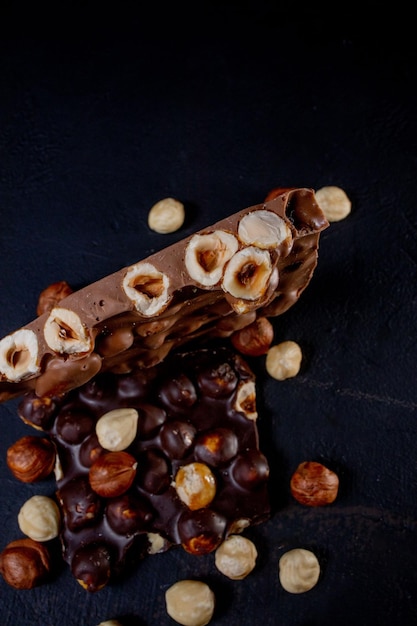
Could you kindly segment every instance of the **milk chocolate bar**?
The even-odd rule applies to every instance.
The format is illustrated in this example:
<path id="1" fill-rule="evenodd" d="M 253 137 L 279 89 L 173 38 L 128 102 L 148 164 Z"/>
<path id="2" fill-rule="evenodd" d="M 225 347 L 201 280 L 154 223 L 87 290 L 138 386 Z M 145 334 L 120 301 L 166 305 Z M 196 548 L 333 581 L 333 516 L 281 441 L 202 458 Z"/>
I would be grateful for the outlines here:
<path id="1" fill-rule="evenodd" d="M 18 412 L 24 421 L 47 432 L 55 444 L 59 461 L 57 476 L 57 497 L 63 516 L 61 537 L 64 557 L 74 576 L 87 591 L 95 592 L 137 563 L 148 553 L 160 552 L 177 545 L 193 555 L 209 554 L 228 536 L 267 519 L 270 513 L 267 482 L 269 474 L 268 461 L 259 449 L 255 384 L 254 375 L 242 357 L 222 346 L 212 348 L 171 355 L 160 365 L 124 374 L 101 372 L 90 381 L 59 398 L 38 398 L 33 390 L 20 401 Z"/>
<path id="2" fill-rule="evenodd" d="M 0 340 L 0 402 L 32 390 L 39 397 L 57 397 L 85 384 L 100 372 L 126 373 L 138 369 L 150 368 L 163 361 L 173 349 L 179 349 L 188 342 L 226 337 L 255 320 L 258 314 L 269 317 L 281 314 L 294 304 L 309 282 L 316 267 L 319 235 L 329 224 L 317 203 L 312 189 L 289 189 L 272 200 L 244 209 L 128 267 L 122 269 L 69 295 L 48 312 Z"/>

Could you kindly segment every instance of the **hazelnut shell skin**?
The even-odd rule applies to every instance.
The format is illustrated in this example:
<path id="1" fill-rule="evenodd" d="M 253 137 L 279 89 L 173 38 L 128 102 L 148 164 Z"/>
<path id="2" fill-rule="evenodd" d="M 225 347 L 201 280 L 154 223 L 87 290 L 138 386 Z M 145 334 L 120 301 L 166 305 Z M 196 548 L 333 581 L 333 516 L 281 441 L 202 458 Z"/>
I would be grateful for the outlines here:
<path id="1" fill-rule="evenodd" d="M 31 589 L 44 583 L 48 578 L 50 571 L 50 557 L 49 552 L 46 546 L 29 538 L 25 538 L 10 542 L 0 554 L 0 572 L 6 583 L 18 590 Z"/>
<path id="2" fill-rule="evenodd" d="M 339 479 L 337 474 L 319 462 L 311 461 L 306 461 L 299 464 L 290 481 L 290 487 L 292 496 L 301 504 L 312 507 L 319 506 L 324 506 L 333 503 L 338 495 L 339 483 Z"/>
<path id="3" fill-rule="evenodd" d="M 56 452 L 54 444 L 48 438 L 27 435 L 18 440 L 8 448 L 6 456 L 7 466 L 15 477 L 19 480 L 26 483 L 32 483 L 47 478 L 52 472 L 55 466 Z"/>

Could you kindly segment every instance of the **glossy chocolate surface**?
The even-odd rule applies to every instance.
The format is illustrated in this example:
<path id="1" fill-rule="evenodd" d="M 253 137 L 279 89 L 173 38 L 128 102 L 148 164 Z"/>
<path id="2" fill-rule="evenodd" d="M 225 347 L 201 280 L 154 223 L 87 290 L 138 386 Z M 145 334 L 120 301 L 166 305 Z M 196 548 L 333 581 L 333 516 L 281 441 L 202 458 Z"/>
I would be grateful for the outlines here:
<path id="1" fill-rule="evenodd" d="M 122 375 L 102 373 L 80 388 L 55 401 L 43 425 L 56 445 L 62 473 L 57 476 L 57 495 L 63 514 L 62 544 L 64 557 L 76 577 L 88 591 L 96 591 L 127 566 L 152 550 L 159 539 L 159 552 L 177 544 L 195 556 L 214 551 L 227 535 L 266 520 L 270 512 L 268 489 L 269 465 L 259 448 L 254 375 L 242 357 L 223 347 L 173 355 L 162 364 L 144 371 Z M 114 408 L 135 408 L 139 413 L 137 433 L 132 443 L 123 452 L 109 452 L 99 444 L 95 428 L 98 419 Z M 137 465 L 132 485 L 116 495 L 105 497 L 93 490 L 91 468 L 110 455 L 132 456 Z M 215 479 L 215 496 L 207 505 L 194 508 L 179 497 L 175 481 L 179 469 L 192 464 L 207 470 Z M 39 426 L 38 414 L 34 408 L 39 402 L 33 391 L 20 401 L 19 414 L 26 422 Z M 242 393 L 245 398 L 244 409 L 241 404 Z"/>

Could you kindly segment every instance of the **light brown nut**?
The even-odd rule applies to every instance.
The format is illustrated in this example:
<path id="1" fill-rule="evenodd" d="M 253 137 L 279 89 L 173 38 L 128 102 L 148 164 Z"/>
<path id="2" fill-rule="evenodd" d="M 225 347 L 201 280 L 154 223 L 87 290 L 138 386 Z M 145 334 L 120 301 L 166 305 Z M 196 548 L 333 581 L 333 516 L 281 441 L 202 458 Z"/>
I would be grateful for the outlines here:
<path id="1" fill-rule="evenodd" d="M 281 381 L 295 376 L 299 373 L 302 360 L 302 352 L 300 346 L 294 341 L 289 340 L 270 347 L 266 356 L 266 364 L 265 362 L 267 373 L 272 377 Z"/>
<path id="2" fill-rule="evenodd" d="M 190 510 L 196 510 L 207 506 L 213 499 L 216 493 L 216 481 L 214 476 L 210 469 L 205 463 L 195 462 L 180 467 L 175 477 L 174 486 L 180 499 L 187 505 Z"/>
<path id="3" fill-rule="evenodd" d="M 225 265 L 238 250 L 238 242 L 235 236 L 230 233 L 221 230 L 217 230 L 211 233 L 201 235 L 197 234 L 192 237 L 187 246 L 185 254 L 185 266 L 191 278 L 202 285 L 207 287 L 216 285 L 221 279 L 223 275 Z"/>
<path id="4" fill-rule="evenodd" d="M 266 290 L 273 269 L 269 252 L 253 246 L 248 246 L 235 253 L 228 263 L 225 270 L 222 282 L 222 288 L 236 298 L 253 301 L 262 297 Z"/>
<path id="5" fill-rule="evenodd" d="M 164 198 L 152 206 L 148 214 L 148 225 L 151 230 L 163 234 L 171 233 L 177 231 L 183 225 L 185 217 L 185 211 L 183 203 L 171 197 Z"/>
<path id="6" fill-rule="evenodd" d="M 9 468 L 13 475 L 19 480 L 23 482 L 30 483 L 47 478 L 52 472 L 55 466 L 56 454 L 55 447 L 51 440 L 44 437 L 40 437 L 27 435 L 18 440 L 8 448 L 6 456 L 6 461 Z"/>
<path id="7" fill-rule="evenodd" d="M 323 506 L 334 502 L 337 496 L 339 487 L 339 479 L 337 474 L 319 462 L 307 461 L 299 464 L 291 478 L 290 485 L 292 496 L 300 503 L 307 506 Z"/>
<path id="8" fill-rule="evenodd" d="M 192 580 L 181 580 L 170 587 L 165 593 L 166 609 L 169 616 L 182 626 L 205 626 L 211 621 L 215 607 L 215 598 L 214 594 L 208 585 L 200 581 Z"/>
<path id="9" fill-rule="evenodd" d="M 78 315 L 69 309 L 58 307 L 54 307 L 44 325 L 44 334 L 45 340 L 48 345 L 53 351 L 64 354 L 83 354 L 91 351 L 93 345 L 93 341 Z"/>
<path id="10" fill-rule="evenodd" d="M 316 191 L 315 194 L 316 199 L 325 216 L 329 222 L 337 222 L 347 217 L 351 211 L 351 202 L 345 191 L 339 187 L 335 186 L 324 186 Z"/>
<path id="11" fill-rule="evenodd" d="M 36 312 L 38 316 L 40 316 L 45 313 L 49 313 L 59 302 L 71 294 L 73 291 L 69 284 L 65 281 L 58 281 L 51 284 L 42 291 L 39 296 Z"/>
<path id="12" fill-rule="evenodd" d="M 16 589 L 31 589 L 44 583 L 48 577 L 51 565 L 49 552 L 46 546 L 29 538 L 25 538 L 10 542 L 0 555 L 0 572 L 4 579 L 8 584 Z"/>
<path id="13" fill-rule="evenodd" d="M 138 419 L 139 415 L 137 410 L 133 408 L 118 408 L 110 411 L 101 416 L 96 423 L 96 432 L 99 443 L 105 449 L 111 451 L 118 451 L 126 449 L 132 443 L 135 438 L 137 433 Z"/>
<path id="14" fill-rule="evenodd" d="M 51 540 L 58 536 L 60 528 L 61 518 L 59 508 L 55 501 L 46 496 L 40 495 L 34 495 L 25 502 L 18 513 L 18 524 L 21 532 L 35 541 L 42 542 Z"/>
<path id="15" fill-rule="evenodd" d="M 145 262 L 139 262 L 129 268 L 123 280 L 122 286 L 127 296 L 133 303 L 137 311 L 143 315 L 147 316 L 151 316 L 159 314 L 168 306 L 170 299 L 168 291 L 170 282 L 168 277 L 154 267 L 151 263 Z"/>
<path id="16" fill-rule="evenodd" d="M 320 574 L 320 565 L 316 556 L 312 551 L 301 548 L 296 548 L 286 552 L 279 560 L 279 579 L 282 586 L 288 593 L 298 594 L 306 592 L 310 590 L 317 584 Z"/>
<path id="17" fill-rule="evenodd" d="M 248 325 L 234 332 L 231 336 L 231 341 L 235 349 L 248 356 L 260 356 L 266 354 L 270 347 L 274 337 L 274 330 L 270 321 L 265 317 L 257 317 L 255 321 Z"/>
<path id="18" fill-rule="evenodd" d="M 99 495 L 105 498 L 116 497 L 126 492 L 132 484 L 136 476 L 137 462 L 133 456 L 125 451 L 115 451 L 100 455 L 94 462 L 90 468 L 89 473 L 89 480 L 91 488 Z"/>
<path id="19" fill-rule="evenodd" d="M 240 382 L 236 395 L 236 399 L 234 407 L 236 411 L 243 413 L 248 420 L 256 421 L 258 417 L 258 413 L 256 407 L 256 387 L 253 381 Z"/>
<path id="20" fill-rule="evenodd" d="M 218 570 L 230 579 L 237 580 L 243 580 L 255 567 L 258 554 L 255 546 L 251 540 L 240 535 L 230 535 L 217 549 L 215 553 L 215 564 Z"/>
<path id="21" fill-rule="evenodd" d="M 277 247 L 285 241 L 291 242 L 292 236 L 291 231 L 285 220 L 271 211 L 265 210 L 257 210 L 246 214 L 241 220 L 238 226 L 238 234 L 239 238 L 244 244 L 257 246 L 259 248 L 272 249 Z"/>
<path id="22" fill-rule="evenodd" d="M 25 378 L 29 377 L 38 373 L 40 369 L 38 362 L 38 344 L 36 334 L 32 331 L 28 329 L 20 329 L 0 340 L 0 376 L 11 382 L 18 382 Z"/>
<path id="23" fill-rule="evenodd" d="M 107 620 L 99 623 L 98 626 L 122 626 L 122 623 L 119 621 L 115 619 L 110 619 L 112 620 Z"/>

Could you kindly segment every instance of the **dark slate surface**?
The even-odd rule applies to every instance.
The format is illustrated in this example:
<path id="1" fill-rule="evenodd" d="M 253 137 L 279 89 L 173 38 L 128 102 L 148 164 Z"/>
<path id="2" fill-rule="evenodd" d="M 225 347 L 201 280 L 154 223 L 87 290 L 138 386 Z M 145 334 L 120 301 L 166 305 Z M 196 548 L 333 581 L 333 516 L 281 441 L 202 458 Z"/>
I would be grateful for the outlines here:
<path id="1" fill-rule="evenodd" d="M 416 314 L 417 213 L 414 189 L 416 175 L 415 66 L 412 60 L 412 40 L 397 31 L 397 14 L 358 13 L 344 5 L 333 15 L 312 2 L 306 10 L 297 4 L 262 2 L 203 2 L 188 10 L 176 4 L 155 3 L 145 11 L 128 2 L 106 8 L 79 2 L 64 2 L 52 13 L 5 2 L 0 12 L 0 337 L 33 319 L 39 292 L 52 281 L 64 279 L 77 289 L 242 208 L 260 202 L 272 187 L 340 185 L 354 203 L 350 217 L 333 225 L 322 235 L 319 264 L 311 284 L 293 309 L 274 321 L 276 341 L 294 338 L 304 349 L 303 369 L 297 377 L 280 384 L 266 376 L 263 358 L 253 363 L 258 379 L 261 442 L 271 462 L 272 520 L 248 532 L 260 550 L 257 568 L 244 582 L 229 581 L 215 569 L 212 556 L 193 557 L 178 549 L 143 561 L 130 578 L 89 596 L 61 564 L 54 582 L 31 591 L 17 592 L 0 580 L 1 626 L 93 626 L 114 616 L 139 626 L 173 624 L 165 612 L 164 591 L 180 578 L 195 577 L 209 582 L 219 598 L 212 626 L 262 626 L 409 625 L 417 623 L 417 401 L 415 379 L 417 351 Z M 5 465 L 6 448 L 31 430 L 17 418 L 15 400 L 0 406 L 0 482 L 1 548 L 20 535 L 16 515 L 22 503 L 34 493 L 53 494 L 53 480 L 34 485 L 17 484 Z M 340 474 L 341 488 L 338 501 L 326 508 L 309 509 L 295 503 L 289 495 L 289 479 L 298 462 L 308 459 L 326 462 Z M 289 595 L 278 584 L 278 559 L 290 546 L 315 549 L 323 567 L 319 584 L 307 594 Z M 169 195 L 181 199 L 187 207 L 187 223 L 176 233 L 161 236 L 147 229 L 147 212 L 154 202 Z M 410 18 L 400 13 L 403 29 Z"/>

